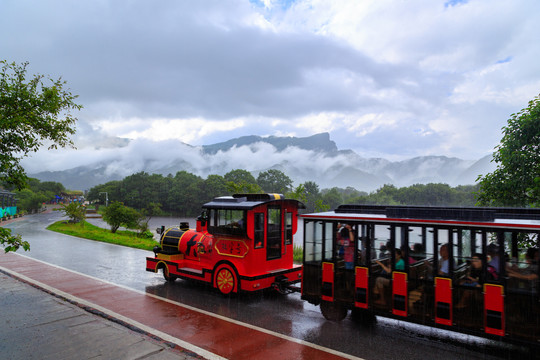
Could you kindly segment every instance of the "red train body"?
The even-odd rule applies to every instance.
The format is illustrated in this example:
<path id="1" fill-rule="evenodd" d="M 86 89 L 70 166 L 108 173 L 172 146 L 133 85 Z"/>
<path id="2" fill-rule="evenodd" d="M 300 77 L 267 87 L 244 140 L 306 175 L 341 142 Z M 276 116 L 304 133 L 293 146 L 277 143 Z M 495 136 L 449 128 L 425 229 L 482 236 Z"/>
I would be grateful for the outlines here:
<path id="1" fill-rule="evenodd" d="M 203 206 L 203 213 L 197 220 L 197 225 L 195 230 L 184 224 L 177 228 L 161 229 L 160 246 L 154 249 L 155 256 L 147 258 L 147 271 L 157 272 L 161 269 L 166 280 L 173 281 L 178 278 L 199 280 L 211 284 L 224 294 L 235 293 L 241 291 L 255 291 L 272 287 L 282 291 L 293 284 L 301 281 L 302 266 L 293 264 L 293 236 L 296 232 L 298 211 L 304 205 L 296 200 L 285 199 L 280 194 L 238 194 L 231 196 L 217 198 Z"/>

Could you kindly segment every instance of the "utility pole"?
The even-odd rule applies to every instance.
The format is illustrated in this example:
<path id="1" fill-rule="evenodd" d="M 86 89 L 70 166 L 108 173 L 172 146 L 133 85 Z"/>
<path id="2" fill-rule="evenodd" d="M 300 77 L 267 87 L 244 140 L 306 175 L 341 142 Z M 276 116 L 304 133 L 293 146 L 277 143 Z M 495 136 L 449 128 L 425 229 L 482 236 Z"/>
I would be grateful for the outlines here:
<path id="1" fill-rule="evenodd" d="M 106 206 L 107 208 L 108 204 L 108 193 L 106 192 L 101 192 L 98 194 L 102 195 L 100 194 L 105 194 Z"/>

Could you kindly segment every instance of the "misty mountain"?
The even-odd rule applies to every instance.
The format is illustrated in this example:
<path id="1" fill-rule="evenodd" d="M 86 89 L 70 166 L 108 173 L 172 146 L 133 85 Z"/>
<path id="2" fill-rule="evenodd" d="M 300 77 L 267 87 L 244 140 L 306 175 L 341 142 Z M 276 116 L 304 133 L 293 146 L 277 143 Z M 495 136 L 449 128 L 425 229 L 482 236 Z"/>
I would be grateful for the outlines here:
<path id="1" fill-rule="evenodd" d="M 420 183 L 445 183 L 453 186 L 475 184 L 478 175 L 493 171 L 495 167 L 490 156 L 474 161 L 438 156 L 425 156 L 394 162 L 380 158 L 363 158 L 351 150 L 339 150 L 327 132 L 307 137 L 270 137 L 246 136 L 211 145 L 193 146 L 179 142 L 156 142 L 137 140 L 118 147 L 105 158 L 61 171 L 49 171 L 34 173 L 29 175 L 42 181 L 54 181 L 62 183 L 66 188 L 74 190 L 87 190 L 94 186 L 115 180 L 120 180 L 131 174 L 143 171 L 152 174 L 173 175 L 180 171 L 186 171 L 205 178 L 212 174 L 223 175 L 234 169 L 244 169 L 250 171 L 256 178 L 260 172 L 275 169 L 281 170 L 293 180 L 295 185 L 308 181 L 315 181 L 321 188 L 342 187 L 352 187 L 362 191 L 373 191 L 385 184 L 393 184 L 399 187 Z"/>

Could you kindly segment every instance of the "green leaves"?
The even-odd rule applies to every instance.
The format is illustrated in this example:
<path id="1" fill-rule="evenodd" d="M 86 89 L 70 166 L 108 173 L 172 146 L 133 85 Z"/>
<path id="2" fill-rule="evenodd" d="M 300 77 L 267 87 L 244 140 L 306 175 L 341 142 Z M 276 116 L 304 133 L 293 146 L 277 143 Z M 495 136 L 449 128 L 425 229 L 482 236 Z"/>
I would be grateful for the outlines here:
<path id="1" fill-rule="evenodd" d="M 77 119 L 71 116 L 70 110 L 79 110 L 83 107 L 73 101 L 78 97 L 63 88 L 66 83 L 60 79 L 56 80 L 49 79 L 42 75 L 34 75 L 27 81 L 27 62 L 20 65 L 2 60 L 0 74 L 0 183 L 14 186 L 20 190 L 26 187 L 28 179 L 25 171 L 20 164 L 21 159 L 36 151 L 46 143 L 50 143 L 49 149 L 58 147 L 73 146 L 69 136 L 75 133 L 74 125 Z M 0 244 L 4 245 L 5 251 L 15 251 L 22 246 L 25 250 L 29 250 L 29 244 L 22 240 L 20 236 L 12 236 L 9 230 L 0 228 Z"/>
<path id="2" fill-rule="evenodd" d="M 39 150 L 45 143 L 49 144 L 49 149 L 59 147 L 74 146 L 69 136 L 75 133 L 75 124 L 77 119 L 71 115 L 71 110 L 79 110 L 83 107 L 73 101 L 78 97 L 64 88 L 67 83 L 60 79 L 54 80 L 38 74 L 27 80 L 27 62 L 20 65 L 13 63 L 8 63 L 0 60 L 1 67 L 0 79 L 0 182 L 5 182 L 20 189 L 26 185 L 27 178 L 24 170 L 19 163 L 21 159 L 30 153 Z"/>
<path id="3" fill-rule="evenodd" d="M 498 164 L 495 171 L 478 179 L 480 183 L 479 202 L 480 205 L 525 207 L 540 203 L 540 193 L 535 179 L 540 175 L 540 95 L 529 102 L 529 106 L 516 114 L 512 114 L 507 124 L 503 129 L 503 136 L 493 155 L 493 161 Z"/>
<path id="4" fill-rule="evenodd" d="M 136 210 L 132 208 L 125 206 L 122 202 L 114 201 L 108 206 L 103 211 L 103 219 L 111 228 L 111 232 L 115 233 L 121 225 L 122 226 L 132 229 L 136 229 L 138 227 L 139 219 L 141 218 L 141 214 Z"/>
<path id="5" fill-rule="evenodd" d="M 25 251 L 29 250 L 30 246 L 28 242 L 22 240 L 22 238 L 19 234 L 15 235 L 12 235 L 11 230 L 6 228 L 0 227 L 0 243 L 4 248 L 5 253 L 12 251 L 16 251 L 22 246 Z"/>
<path id="6" fill-rule="evenodd" d="M 74 201 L 70 203 L 66 205 L 67 204 L 62 204 L 60 209 L 58 210 L 63 212 L 65 216 L 69 217 L 71 222 L 76 223 L 78 223 L 82 221 L 86 218 L 86 209 L 81 203 L 77 201 Z"/>

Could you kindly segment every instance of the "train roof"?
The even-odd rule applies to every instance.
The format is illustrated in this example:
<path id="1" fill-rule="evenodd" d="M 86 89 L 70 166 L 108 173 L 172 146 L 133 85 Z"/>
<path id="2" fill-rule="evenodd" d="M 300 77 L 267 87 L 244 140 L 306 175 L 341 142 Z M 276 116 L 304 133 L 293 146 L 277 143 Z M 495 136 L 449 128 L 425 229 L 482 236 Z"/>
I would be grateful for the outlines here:
<path id="1" fill-rule="evenodd" d="M 377 222 L 402 222 L 420 225 L 436 224 L 441 225 L 457 225 L 487 227 L 508 227 L 540 230 L 540 208 L 497 208 L 475 207 L 442 207 L 408 206 L 362 205 L 341 205 L 333 211 L 300 215 L 304 218 L 333 219 L 346 221 L 361 220 L 367 220 Z"/>
<path id="2" fill-rule="evenodd" d="M 293 203 L 296 203 L 298 208 L 305 208 L 304 204 L 297 200 L 291 199 L 286 199 L 282 194 L 267 193 L 263 194 L 235 194 L 231 196 L 226 196 L 214 198 L 213 200 L 203 205 L 203 208 L 224 209 L 249 210 L 263 204 L 274 202 L 285 201 Z"/>

